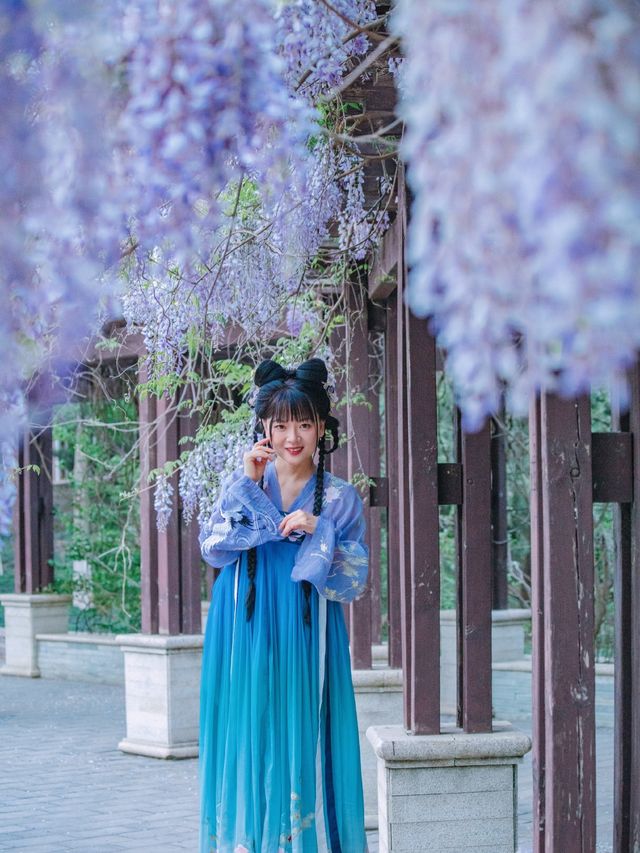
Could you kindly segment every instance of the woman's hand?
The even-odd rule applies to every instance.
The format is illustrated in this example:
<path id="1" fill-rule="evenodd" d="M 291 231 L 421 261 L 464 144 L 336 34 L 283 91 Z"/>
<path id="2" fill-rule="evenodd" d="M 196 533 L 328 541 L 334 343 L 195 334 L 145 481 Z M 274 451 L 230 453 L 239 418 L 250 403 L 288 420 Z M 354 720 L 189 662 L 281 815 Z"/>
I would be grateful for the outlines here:
<path id="1" fill-rule="evenodd" d="M 313 534 L 318 524 L 318 517 L 302 510 L 297 510 L 285 516 L 279 526 L 280 533 L 287 538 L 294 530 L 302 531 Z"/>
<path id="2" fill-rule="evenodd" d="M 244 473 L 255 482 L 259 481 L 263 474 L 268 460 L 275 458 L 276 453 L 268 444 L 269 438 L 265 437 L 254 444 L 252 449 L 246 452 L 243 457 Z"/>

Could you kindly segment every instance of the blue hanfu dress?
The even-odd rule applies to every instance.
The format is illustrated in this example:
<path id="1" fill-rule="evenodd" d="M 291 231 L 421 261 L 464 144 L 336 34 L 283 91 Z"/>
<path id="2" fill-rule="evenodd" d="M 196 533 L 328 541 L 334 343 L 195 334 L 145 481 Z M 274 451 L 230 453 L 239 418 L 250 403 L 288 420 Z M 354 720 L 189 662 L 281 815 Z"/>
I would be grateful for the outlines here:
<path id="1" fill-rule="evenodd" d="M 316 474 L 312 475 L 293 504 L 284 512 L 274 462 L 266 463 L 263 490 L 239 468 L 224 480 L 213 516 L 200 532 L 202 557 L 212 566 L 224 567 L 214 585 L 204 642 L 200 714 L 200 782 L 201 804 L 200 853 L 363 853 L 367 851 L 357 722 L 347 637 L 341 604 L 363 592 L 369 567 L 362 501 L 354 486 L 325 471 L 322 509 L 313 535 L 296 532 L 285 539 L 277 528 L 284 516 L 298 508 L 312 513 Z M 245 602 L 248 590 L 247 549 L 256 546 L 255 611 L 248 622 Z M 312 583 L 310 598 L 305 598 L 302 579 Z"/>

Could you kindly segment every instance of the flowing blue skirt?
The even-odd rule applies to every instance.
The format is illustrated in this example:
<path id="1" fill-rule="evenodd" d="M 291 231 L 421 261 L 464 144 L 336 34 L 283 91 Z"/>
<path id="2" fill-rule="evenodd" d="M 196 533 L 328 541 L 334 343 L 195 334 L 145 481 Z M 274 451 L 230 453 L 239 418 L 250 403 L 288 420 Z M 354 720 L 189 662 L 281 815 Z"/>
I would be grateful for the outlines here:
<path id="1" fill-rule="evenodd" d="M 200 853 L 367 853 L 358 734 L 347 637 L 341 605 L 321 598 L 313 588 L 308 602 L 301 584 L 292 581 L 290 576 L 298 543 L 282 540 L 257 547 L 255 611 L 251 620 L 246 621 L 247 552 L 236 563 L 224 567 L 214 586 L 204 641 L 200 713 L 200 790 L 201 800 Z"/>

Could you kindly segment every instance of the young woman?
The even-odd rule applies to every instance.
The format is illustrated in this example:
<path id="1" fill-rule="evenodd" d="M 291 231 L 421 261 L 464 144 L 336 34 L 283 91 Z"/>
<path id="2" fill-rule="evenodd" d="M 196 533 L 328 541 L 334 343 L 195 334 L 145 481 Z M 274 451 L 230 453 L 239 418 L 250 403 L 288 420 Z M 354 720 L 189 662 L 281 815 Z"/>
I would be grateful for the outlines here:
<path id="1" fill-rule="evenodd" d="M 244 456 L 243 465 L 224 481 L 213 517 L 200 533 L 203 558 L 214 567 L 224 567 L 215 584 L 206 629 L 202 670 L 200 727 L 201 853 L 366 853 L 358 732 L 347 639 L 341 604 L 353 600 L 365 587 L 368 563 L 362 502 L 354 486 L 324 470 L 325 456 L 338 446 L 338 421 L 329 414 L 330 402 L 326 389 L 327 373 L 323 360 L 312 359 L 289 371 L 269 359 L 256 368 L 256 431 L 266 434 Z M 327 451 L 325 429 L 332 434 L 332 447 Z"/>

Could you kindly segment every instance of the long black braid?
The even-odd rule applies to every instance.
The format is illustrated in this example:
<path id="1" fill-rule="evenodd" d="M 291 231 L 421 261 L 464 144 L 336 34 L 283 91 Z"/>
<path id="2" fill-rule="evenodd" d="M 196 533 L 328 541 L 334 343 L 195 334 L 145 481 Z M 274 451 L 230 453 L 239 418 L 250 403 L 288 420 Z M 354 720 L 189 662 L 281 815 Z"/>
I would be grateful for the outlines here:
<path id="1" fill-rule="evenodd" d="M 314 494 L 313 515 L 317 517 L 321 514 L 324 491 L 325 447 L 325 437 L 323 433 L 318 442 L 319 450 L 319 456 L 317 468 L 317 475 Z M 302 586 L 305 598 L 305 604 L 304 621 L 306 625 L 311 625 L 311 607 L 310 602 L 312 587 L 310 581 L 302 581 Z"/>
<path id="2" fill-rule="evenodd" d="M 314 494 L 313 516 L 321 515 L 324 490 L 325 455 L 336 451 L 338 444 L 338 420 L 329 414 L 329 399 L 321 383 L 327 376 L 325 364 L 319 359 L 312 359 L 297 368 L 301 372 L 306 369 L 319 375 L 311 380 L 301 380 L 300 376 L 295 378 L 295 371 L 288 371 L 286 377 L 282 378 L 283 369 L 273 361 L 268 360 L 261 363 L 256 372 L 256 384 L 276 386 L 262 391 L 256 404 L 256 429 L 261 430 L 260 419 L 271 416 L 280 419 L 285 413 L 299 420 L 306 419 L 312 412 L 317 424 L 319 420 L 325 420 L 325 429 L 331 432 L 333 443 L 330 449 L 326 449 L 326 431 L 318 440 L 319 453 Z M 255 607 L 256 590 L 255 581 L 257 561 L 257 553 L 255 547 L 248 550 L 247 567 L 249 586 L 246 598 L 246 615 L 248 622 L 252 618 Z M 303 580 L 302 585 L 305 601 L 304 623 L 309 625 L 311 621 L 310 599 L 312 586 L 310 582 Z M 264 475 L 259 482 L 260 489 L 264 487 Z"/>
<path id="3" fill-rule="evenodd" d="M 247 570 L 249 582 L 249 587 L 246 598 L 246 615 L 247 621 L 251 620 L 255 607 L 255 598 L 256 594 L 255 581 L 257 558 L 256 548 L 252 547 L 248 552 L 247 559 Z M 259 485 L 263 489 L 264 481 L 264 474 L 260 480 Z"/>

